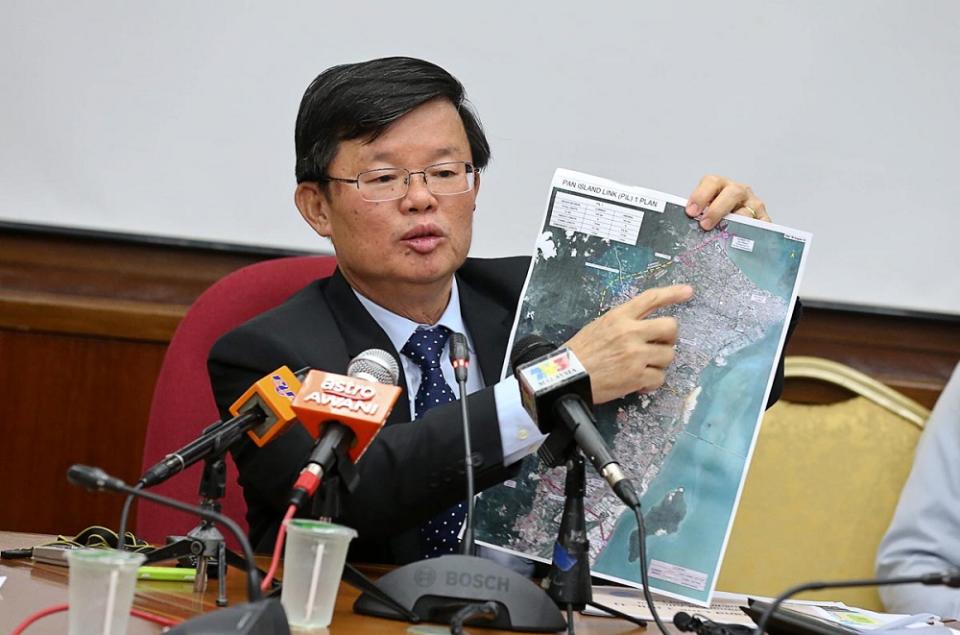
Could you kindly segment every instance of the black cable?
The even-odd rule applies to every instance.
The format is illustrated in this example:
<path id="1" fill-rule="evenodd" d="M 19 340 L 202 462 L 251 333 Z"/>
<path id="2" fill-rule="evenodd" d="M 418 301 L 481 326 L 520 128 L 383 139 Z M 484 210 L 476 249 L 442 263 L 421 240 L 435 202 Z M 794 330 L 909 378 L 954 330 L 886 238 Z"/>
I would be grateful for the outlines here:
<path id="1" fill-rule="evenodd" d="M 871 586 L 884 586 L 917 583 L 928 585 L 943 585 L 954 588 L 960 587 L 960 575 L 953 572 L 933 573 L 916 576 L 889 578 L 885 579 L 866 579 L 844 580 L 833 582 L 812 582 L 798 585 L 791 587 L 775 598 L 773 602 L 768 605 L 757 622 L 756 635 L 763 635 L 765 629 L 770 618 L 783 602 L 795 595 L 804 591 Z"/>
<path id="2" fill-rule="evenodd" d="M 128 485 L 118 478 L 111 476 L 99 468 L 77 464 L 70 467 L 67 472 L 67 477 L 70 483 L 94 491 L 112 491 L 144 498 L 162 505 L 183 511 L 217 523 L 227 528 L 235 536 L 241 547 L 246 561 L 248 596 L 251 603 L 263 599 L 252 549 L 247 538 L 236 522 L 226 516 L 210 510 L 187 504 L 177 500 L 159 495 L 138 487 L 139 483 L 133 486 Z"/>
<path id="3" fill-rule="evenodd" d="M 483 618 L 489 621 L 494 619 L 498 616 L 500 611 L 498 603 L 493 601 L 488 601 L 480 604 L 470 604 L 465 606 L 456 612 L 452 617 L 450 623 L 450 633 L 453 635 L 465 635 L 464 626 L 464 622 L 470 619 Z"/>
<path id="4" fill-rule="evenodd" d="M 662 633 L 667 633 L 669 632 L 661 620 L 655 607 L 650 589 L 647 570 L 646 549 L 646 530 L 640 505 L 637 505 L 632 508 L 636 516 L 638 528 L 638 548 L 641 571 L 641 581 L 643 589 L 643 595 L 655 623 Z"/>
<path id="5" fill-rule="evenodd" d="M 613 616 L 630 622 L 642 627 L 647 627 L 647 621 L 641 618 L 636 617 L 623 612 L 608 606 L 592 601 L 585 604 Z"/>
<path id="6" fill-rule="evenodd" d="M 118 550 L 125 550 L 126 545 L 125 534 L 131 508 L 136 496 L 130 493 L 126 498 L 123 505 L 120 519 L 118 535 Z M 143 481 L 140 481 L 134 485 L 134 489 L 142 489 L 143 485 Z"/>

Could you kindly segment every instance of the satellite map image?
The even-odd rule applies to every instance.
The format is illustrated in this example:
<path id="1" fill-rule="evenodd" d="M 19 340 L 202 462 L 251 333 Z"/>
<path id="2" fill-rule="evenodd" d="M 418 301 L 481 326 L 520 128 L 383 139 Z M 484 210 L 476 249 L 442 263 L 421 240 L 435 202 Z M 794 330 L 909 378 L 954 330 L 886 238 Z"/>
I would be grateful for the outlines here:
<path id="1" fill-rule="evenodd" d="M 704 604 L 710 597 L 794 302 L 811 236 L 807 233 L 738 216 L 707 232 L 685 214 L 684 199 L 560 169 L 553 179 L 546 215 L 515 326 L 513 340 L 534 332 L 559 345 L 596 317 L 651 287 L 685 283 L 694 287 L 694 299 L 653 314 L 674 316 L 680 325 L 675 357 L 662 387 L 651 394 L 636 394 L 595 407 L 600 432 L 627 473 L 640 488 L 648 537 L 648 564 L 652 590 Z M 476 531 L 479 542 L 549 563 L 563 506 L 564 468 L 545 468 L 534 454 L 526 458 L 518 478 L 484 492 L 477 502 Z M 588 468 L 585 505 L 593 575 L 637 585 L 640 579 L 635 520 L 592 468 Z"/>

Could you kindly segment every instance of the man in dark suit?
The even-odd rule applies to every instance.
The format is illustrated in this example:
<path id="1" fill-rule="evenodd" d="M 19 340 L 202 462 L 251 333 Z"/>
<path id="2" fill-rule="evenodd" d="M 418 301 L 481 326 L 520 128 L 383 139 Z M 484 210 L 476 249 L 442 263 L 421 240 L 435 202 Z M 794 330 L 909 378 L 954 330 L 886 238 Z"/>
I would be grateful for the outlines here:
<path id="1" fill-rule="evenodd" d="M 357 529 L 360 536 L 352 552 L 355 559 L 385 562 L 409 562 L 425 555 L 425 531 L 464 496 L 463 440 L 459 405 L 446 383 L 452 384 L 452 369 L 431 367 L 410 347 L 418 336 L 438 334 L 439 349 L 450 332 L 465 332 L 472 347 L 472 385 L 468 385 L 472 443 L 479 489 L 507 479 L 521 458 L 536 449 L 542 437 L 520 406 L 516 381 L 498 378 L 529 258 L 467 259 L 481 171 L 489 161 L 490 147 L 458 81 L 435 64 L 408 58 L 390 58 L 329 68 L 306 89 L 297 120 L 296 204 L 306 222 L 334 244 L 339 268 L 330 279 L 314 282 L 291 299 L 221 338 L 211 352 L 208 369 L 221 412 L 253 382 L 280 365 L 317 368 L 343 374 L 351 357 L 371 347 L 389 351 L 400 361 L 403 393 L 388 422 L 358 464 L 361 485 L 345 502 L 339 521 Z M 650 289 L 592 322 L 566 343 L 590 372 L 595 402 L 602 403 L 636 391 L 653 391 L 663 383 L 664 370 L 673 359 L 677 327 L 675 319 L 647 317 L 659 308 L 689 299 L 694 291 L 687 285 Z M 280 438 L 259 450 L 247 440 L 234 451 L 247 504 L 252 542 L 262 551 L 271 548 L 292 482 L 312 449 L 313 440 L 298 424 Z M 705 177 L 691 196 L 687 212 L 708 231 L 730 212 L 766 219 L 764 204 L 747 187 L 719 177 Z"/>

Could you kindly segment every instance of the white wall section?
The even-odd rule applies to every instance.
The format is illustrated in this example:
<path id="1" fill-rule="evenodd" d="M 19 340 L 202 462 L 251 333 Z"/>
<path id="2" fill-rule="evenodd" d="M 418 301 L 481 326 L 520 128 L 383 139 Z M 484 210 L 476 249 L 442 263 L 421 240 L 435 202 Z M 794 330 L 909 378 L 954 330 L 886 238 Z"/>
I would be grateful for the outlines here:
<path id="1" fill-rule="evenodd" d="M 953 0 L 896 1 L 572 2 L 531 3 L 497 0 L 480 3 L 144 1 L 69 2 L 6 0 L 0 22 L 0 122 L 0 219 L 309 250 L 328 248 L 303 222 L 293 206 L 293 127 L 300 96 L 311 79 L 328 65 L 396 54 L 424 57 L 444 66 L 464 82 L 488 132 L 495 158 L 482 180 L 473 254 L 487 256 L 531 252 L 554 168 L 564 167 L 686 196 L 707 171 L 728 175 L 753 185 L 776 221 L 816 234 L 801 296 L 821 300 L 960 314 L 960 214 L 955 207 L 960 199 L 960 4 Z"/>

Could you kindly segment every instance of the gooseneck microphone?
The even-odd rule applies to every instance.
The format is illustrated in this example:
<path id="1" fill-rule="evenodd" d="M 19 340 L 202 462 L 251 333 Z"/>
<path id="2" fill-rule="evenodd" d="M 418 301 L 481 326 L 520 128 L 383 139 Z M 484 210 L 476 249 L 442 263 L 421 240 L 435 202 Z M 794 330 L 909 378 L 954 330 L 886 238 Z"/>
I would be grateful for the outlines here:
<path id="1" fill-rule="evenodd" d="M 467 488 L 467 513 L 460 554 L 449 554 L 404 565 L 382 576 L 376 583 L 380 593 L 363 592 L 354 605 L 354 612 L 390 619 L 451 623 L 451 632 L 462 632 L 463 621 L 480 617 L 489 620 L 487 626 L 500 629 L 543 632 L 558 632 L 565 626 L 562 615 L 544 591 L 528 579 L 493 561 L 473 555 L 473 462 L 466 389 L 469 360 L 468 344 L 464 335 L 452 332 L 448 341 L 450 358 L 460 390 L 460 404 L 463 426 Z M 382 594 L 394 599 L 406 610 L 400 611 L 382 600 Z"/>
<path id="2" fill-rule="evenodd" d="M 261 600 L 262 596 L 259 584 L 257 571 L 253 564 L 255 560 L 250 544 L 244 533 L 236 523 L 226 516 L 211 510 L 188 504 L 147 491 L 129 486 L 122 480 L 110 475 L 100 468 L 79 464 L 75 464 L 68 469 L 67 478 L 70 483 L 94 491 L 109 491 L 122 493 L 142 498 L 198 516 L 224 526 L 237 538 L 249 566 L 247 570 L 248 597 L 251 602 Z"/>
<path id="3" fill-rule="evenodd" d="M 557 347 L 541 336 L 530 335 L 523 338 L 514 346 L 511 356 L 511 364 L 520 386 L 522 403 L 540 430 L 551 437 L 543 443 L 541 456 L 548 465 L 559 465 L 566 461 L 574 446 L 579 448 L 624 504 L 631 508 L 639 507 L 639 497 L 632 483 L 626 476 L 598 431 L 592 409 L 592 397 L 589 375 L 571 350 Z"/>
<path id="4" fill-rule="evenodd" d="M 76 464 L 68 468 L 67 477 L 69 482 L 92 491 L 112 491 L 142 498 L 195 515 L 224 526 L 237 538 L 247 562 L 247 592 L 249 602 L 204 614 L 186 621 L 168 631 L 170 635 L 194 635 L 214 633 L 243 633 L 247 635 L 289 635 L 290 629 L 285 612 L 278 599 L 264 599 L 259 586 L 258 575 L 251 546 L 244 533 L 236 523 L 226 516 L 210 510 L 188 504 L 128 485 L 120 479 L 110 475 L 100 468 Z"/>
<path id="5" fill-rule="evenodd" d="M 461 553 L 468 556 L 474 554 L 474 523 L 475 491 L 472 449 L 466 384 L 470 357 L 467 339 L 463 333 L 454 332 L 450 335 L 449 344 L 449 355 L 459 389 L 464 441 L 465 458 L 464 462 L 467 490 L 466 502 L 467 506 L 463 535 L 461 543 Z"/>

